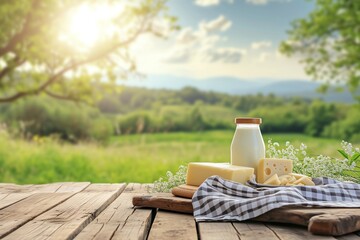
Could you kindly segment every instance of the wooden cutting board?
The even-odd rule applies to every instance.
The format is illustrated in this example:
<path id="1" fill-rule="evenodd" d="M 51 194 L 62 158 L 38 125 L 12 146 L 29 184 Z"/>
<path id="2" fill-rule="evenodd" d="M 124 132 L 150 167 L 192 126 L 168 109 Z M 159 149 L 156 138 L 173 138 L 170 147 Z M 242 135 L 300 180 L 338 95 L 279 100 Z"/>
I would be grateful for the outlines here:
<path id="1" fill-rule="evenodd" d="M 308 227 L 308 231 L 315 234 L 325 235 L 338 236 L 354 232 L 360 230 L 360 208 L 281 208 L 272 210 L 252 220 L 266 222 L 270 222 L 289 223 Z M 169 193 L 169 194 L 159 194 L 136 196 L 133 199 L 133 206 L 157 208 L 172 211 L 192 214 L 193 210 L 192 206 L 191 199 L 179 197 L 176 197 Z"/>

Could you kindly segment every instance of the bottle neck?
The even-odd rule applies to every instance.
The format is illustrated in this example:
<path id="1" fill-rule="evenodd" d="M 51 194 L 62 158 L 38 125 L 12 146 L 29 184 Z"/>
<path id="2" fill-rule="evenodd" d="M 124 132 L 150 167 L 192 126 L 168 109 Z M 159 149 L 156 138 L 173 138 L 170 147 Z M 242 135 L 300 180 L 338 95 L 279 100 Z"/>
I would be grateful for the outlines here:
<path id="1" fill-rule="evenodd" d="M 259 129 L 259 124 L 245 124 L 241 123 L 243 124 L 237 124 L 236 127 L 238 129 Z"/>

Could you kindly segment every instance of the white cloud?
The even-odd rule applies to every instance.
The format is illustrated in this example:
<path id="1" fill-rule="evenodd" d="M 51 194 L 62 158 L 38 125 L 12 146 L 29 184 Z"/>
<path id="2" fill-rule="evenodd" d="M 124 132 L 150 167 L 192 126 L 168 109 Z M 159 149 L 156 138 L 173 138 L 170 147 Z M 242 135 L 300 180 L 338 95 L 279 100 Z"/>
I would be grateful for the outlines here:
<path id="1" fill-rule="evenodd" d="M 282 59 L 286 57 L 284 54 L 283 54 L 278 50 L 276 50 L 275 55 L 276 58 L 278 59 Z"/>
<path id="2" fill-rule="evenodd" d="M 227 2 L 230 4 L 234 3 L 235 0 L 195 0 L 194 3 L 199 6 L 204 7 L 208 7 L 218 5 L 222 2 Z M 265 5 L 269 3 L 287 3 L 293 1 L 291 0 L 241 0 L 244 1 L 247 3 L 255 5 Z"/>
<path id="3" fill-rule="evenodd" d="M 218 5 L 220 2 L 220 0 L 196 0 L 195 3 L 197 5 L 205 7 L 214 5 Z"/>
<path id="4" fill-rule="evenodd" d="M 152 30 L 158 34 L 165 37 L 169 37 L 172 31 L 171 28 L 171 24 L 165 19 L 155 19 L 151 26 Z"/>
<path id="5" fill-rule="evenodd" d="M 209 48 L 204 51 L 204 56 L 206 61 L 209 62 L 214 62 L 233 63 L 238 63 L 240 62 L 243 55 L 245 55 L 245 51 L 241 49 L 235 48 Z"/>
<path id="6" fill-rule="evenodd" d="M 272 42 L 270 41 L 260 41 L 258 42 L 254 42 L 251 44 L 251 48 L 255 50 L 263 48 L 267 48 L 271 46 L 272 44 Z"/>
<path id="7" fill-rule="evenodd" d="M 250 3 L 256 5 L 264 5 L 268 3 L 268 0 L 246 0 L 247 3 Z"/>
<path id="8" fill-rule="evenodd" d="M 304 72 L 303 67 L 296 56 L 290 59 L 280 55 L 275 49 L 276 42 L 271 42 L 267 39 L 260 39 L 252 44 L 245 46 L 238 42 L 238 45 L 231 45 L 225 37 L 231 26 L 226 27 L 224 17 L 220 16 L 209 21 L 204 21 L 196 27 L 189 28 L 184 28 L 180 31 L 172 34 L 167 41 L 159 38 L 142 36 L 131 49 L 138 65 L 138 70 L 143 73 L 151 75 L 160 74 L 196 78 L 207 78 L 224 76 L 235 77 L 246 79 L 257 78 L 288 79 L 292 78 L 303 79 L 310 79 Z M 243 49 L 247 47 L 247 52 Z"/>
<path id="9" fill-rule="evenodd" d="M 195 43 L 187 44 L 178 44 L 175 38 L 172 38 L 173 41 L 168 41 L 150 36 L 148 37 L 141 37 L 136 45 L 132 47 L 133 56 L 137 57 L 138 69 L 140 72 L 150 75 L 166 75 L 198 79 L 225 76 L 247 79 L 270 79 L 310 79 L 305 73 L 297 57 L 288 58 L 284 56 L 280 58 L 277 57 L 275 50 L 271 51 L 269 50 L 260 58 L 264 61 L 259 63 L 261 52 L 249 51 L 247 52 L 236 47 L 241 54 L 241 58 L 238 54 L 232 54 L 237 50 L 226 50 L 219 46 L 224 44 L 219 36 L 213 34 L 208 36 L 197 35 L 197 39 Z M 212 45 L 204 46 L 203 43 L 211 36 Z M 165 56 L 170 61 L 164 61 Z M 217 55 L 218 60 L 214 61 Z M 197 28 L 194 32 L 198 32 Z"/>
<path id="10" fill-rule="evenodd" d="M 227 30 L 231 27 L 232 23 L 231 21 L 227 19 L 222 15 L 219 16 L 219 17 L 211 21 L 205 22 L 206 21 L 202 21 L 199 25 L 199 28 L 204 31 L 208 33 L 214 32 L 217 31 L 221 31 L 223 32 Z"/>
<path id="11" fill-rule="evenodd" d="M 259 62 L 264 62 L 270 57 L 270 53 L 266 52 L 262 52 L 259 57 Z"/>
<path id="12" fill-rule="evenodd" d="M 207 7 L 211 6 L 218 5 L 220 4 L 221 0 L 195 0 L 195 4 L 202 7 Z M 222 0 L 229 3 L 233 3 L 235 1 L 233 0 Z"/>
<path id="13" fill-rule="evenodd" d="M 246 0 L 246 2 L 254 5 L 265 5 L 271 2 L 283 3 L 287 3 L 293 1 L 291 0 Z"/>
<path id="14" fill-rule="evenodd" d="M 176 47 L 178 48 L 173 48 L 165 58 L 164 60 L 169 63 L 183 63 L 188 62 L 191 60 L 192 56 L 192 52 L 191 48 L 187 47 Z"/>
<path id="15" fill-rule="evenodd" d="M 178 34 L 174 45 L 163 60 L 165 63 L 173 63 L 179 64 L 191 62 L 193 63 L 197 61 L 201 62 L 216 63 L 239 63 L 246 52 L 245 50 L 239 48 L 229 47 L 219 47 L 219 43 L 227 39 L 215 33 L 216 32 L 223 32 L 231 27 L 231 22 L 222 15 L 221 15 L 215 19 L 208 21 L 203 21 L 198 25 L 198 29 L 194 30 L 190 28 L 185 28 Z"/>
<path id="16" fill-rule="evenodd" d="M 226 41 L 226 38 L 223 38 L 218 35 L 202 35 L 202 36 L 199 43 L 200 43 L 199 45 L 203 48 L 211 48 L 215 46 L 220 42 L 222 41 Z"/>
<path id="17" fill-rule="evenodd" d="M 177 43 L 182 44 L 190 44 L 197 40 L 198 36 L 195 33 L 191 28 L 183 28 L 179 34 L 176 39 Z"/>

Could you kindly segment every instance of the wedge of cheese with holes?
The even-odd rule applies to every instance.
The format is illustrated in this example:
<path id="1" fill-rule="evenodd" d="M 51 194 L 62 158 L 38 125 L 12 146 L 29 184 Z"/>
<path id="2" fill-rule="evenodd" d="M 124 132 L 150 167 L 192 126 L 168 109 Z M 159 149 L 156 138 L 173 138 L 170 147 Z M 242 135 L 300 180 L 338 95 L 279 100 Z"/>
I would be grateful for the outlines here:
<path id="1" fill-rule="evenodd" d="M 215 175 L 219 176 L 225 179 L 235 181 L 243 184 L 250 179 L 250 178 L 254 173 L 254 168 L 231 165 L 227 163 L 220 163 L 198 162 L 190 162 L 188 165 L 186 180 L 186 184 L 190 185 L 197 186 L 201 185 L 208 177 Z"/>
<path id="2" fill-rule="evenodd" d="M 261 159 L 258 165 L 257 170 L 257 182 L 259 183 L 263 183 L 265 182 L 276 173 L 279 177 L 280 176 L 292 173 L 293 165 L 293 161 L 291 160 L 285 159 L 263 158 L 265 159 Z"/>

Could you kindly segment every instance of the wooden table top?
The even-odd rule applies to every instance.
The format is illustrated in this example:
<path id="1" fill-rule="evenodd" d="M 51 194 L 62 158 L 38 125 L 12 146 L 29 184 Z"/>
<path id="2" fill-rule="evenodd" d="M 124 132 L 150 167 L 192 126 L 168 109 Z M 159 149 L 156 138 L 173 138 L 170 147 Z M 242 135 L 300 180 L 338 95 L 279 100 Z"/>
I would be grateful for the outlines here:
<path id="1" fill-rule="evenodd" d="M 126 184 L 92 184 L 85 182 L 74 182 L 72 183 L 56 183 L 40 185 L 28 185 L 0 184 L 0 239 L 114 239 L 172 239 L 220 239 L 273 240 L 277 239 L 290 240 L 297 239 L 301 240 L 305 239 L 309 240 L 318 239 L 331 240 L 338 239 L 347 240 L 360 239 L 356 233 L 340 237 L 318 236 L 310 234 L 305 228 L 280 224 L 267 224 L 251 222 L 230 222 L 196 223 L 191 215 L 168 212 L 155 209 L 141 209 L 132 207 L 132 196 L 146 193 L 146 185 L 134 183 Z"/>

